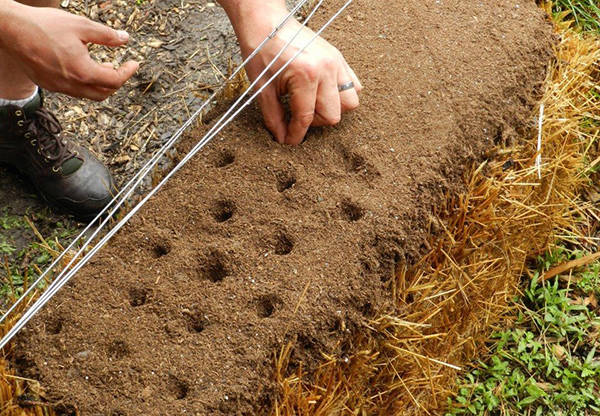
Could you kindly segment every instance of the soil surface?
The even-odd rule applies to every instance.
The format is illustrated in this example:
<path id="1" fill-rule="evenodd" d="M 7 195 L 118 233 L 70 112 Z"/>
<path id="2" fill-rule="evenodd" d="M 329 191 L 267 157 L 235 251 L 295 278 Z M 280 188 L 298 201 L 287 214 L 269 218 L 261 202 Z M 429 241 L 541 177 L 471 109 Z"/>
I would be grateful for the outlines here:
<path id="1" fill-rule="evenodd" d="M 425 236 L 439 228 L 432 214 L 446 193 L 460 191 L 468 165 L 483 159 L 491 148 L 530 128 L 532 107 L 537 99 L 551 53 L 551 27 L 533 1 L 497 1 L 492 5 L 482 1 L 408 0 L 401 2 L 358 1 L 325 35 L 342 50 L 365 84 L 361 108 L 336 127 L 313 131 L 303 145 L 294 148 L 278 146 L 264 130 L 256 108 L 246 113 L 170 182 L 85 270 L 28 326 L 17 341 L 15 363 L 22 375 L 40 380 L 47 390 L 46 399 L 61 402 L 62 414 L 103 415 L 250 415 L 267 413 L 277 395 L 272 381 L 273 357 L 284 341 L 296 341 L 292 361 L 314 369 L 323 350 L 344 359 L 353 331 L 360 331 L 368 318 L 388 308 L 388 285 L 398 261 L 415 259 L 424 249 Z M 339 1 L 330 2 L 320 20 L 331 14 Z M 203 133 L 199 130 L 188 139 L 187 147 Z"/>

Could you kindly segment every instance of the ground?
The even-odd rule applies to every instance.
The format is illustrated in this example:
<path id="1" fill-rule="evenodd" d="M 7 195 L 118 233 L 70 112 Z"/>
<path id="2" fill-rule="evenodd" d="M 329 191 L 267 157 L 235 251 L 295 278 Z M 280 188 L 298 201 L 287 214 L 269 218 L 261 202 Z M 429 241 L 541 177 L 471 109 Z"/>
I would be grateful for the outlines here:
<path id="1" fill-rule="evenodd" d="M 415 259 L 426 250 L 425 237 L 439 226 L 432 215 L 447 193 L 456 193 L 464 186 L 462 177 L 473 162 L 482 160 L 494 144 L 507 143 L 530 128 L 529 116 L 540 92 L 552 46 L 551 27 L 533 2 L 499 2 L 493 8 L 472 0 L 463 5 L 470 13 L 438 1 L 410 1 L 373 7 L 365 0 L 358 2 L 326 35 L 341 48 L 366 84 L 362 107 L 336 128 L 314 131 L 300 148 L 278 147 L 261 126 L 256 109 L 248 112 L 177 176 L 29 327 L 18 340 L 16 363 L 22 374 L 40 379 L 47 388 L 47 399 L 62 401 L 64 413 L 77 408 L 84 414 L 163 414 L 168 410 L 176 414 L 259 414 L 272 405 L 276 396 L 269 378 L 274 353 L 285 340 L 296 341 L 293 363 L 313 369 L 323 351 L 332 351 L 343 361 L 353 332 L 364 329 L 366 319 L 389 308 L 389 284 L 398 261 Z M 188 139 L 187 146 L 199 137 L 201 129 Z"/>

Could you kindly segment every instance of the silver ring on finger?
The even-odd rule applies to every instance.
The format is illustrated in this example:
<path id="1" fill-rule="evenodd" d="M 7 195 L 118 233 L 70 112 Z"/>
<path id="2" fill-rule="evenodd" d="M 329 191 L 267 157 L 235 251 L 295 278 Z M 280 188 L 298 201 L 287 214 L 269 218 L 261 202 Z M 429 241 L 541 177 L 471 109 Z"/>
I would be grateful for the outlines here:
<path id="1" fill-rule="evenodd" d="M 354 82 L 350 81 L 350 82 L 345 83 L 338 86 L 339 93 L 340 92 L 346 91 L 348 90 L 356 88 Z"/>

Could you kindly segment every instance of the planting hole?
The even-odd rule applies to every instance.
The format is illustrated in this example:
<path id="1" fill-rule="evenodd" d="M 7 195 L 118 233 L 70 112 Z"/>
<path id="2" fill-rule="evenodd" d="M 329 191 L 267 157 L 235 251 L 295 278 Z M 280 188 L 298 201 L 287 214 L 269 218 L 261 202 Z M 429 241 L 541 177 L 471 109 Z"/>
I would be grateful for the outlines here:
<path id="1" fill-rule="evenodd" d="M 291 253 L 294 247 L 294 241 L 285 234 L 281 234 L 276 237 L 274 251 L 276 255 L 287 255 Z"/>
<path id="2" fill-rule="evenodd" d="M 299 334 L 297 338 L 297 344 L 301 349 L 303 351 L 309 351 L 315 349 L 316 345 L 318 344 L 317 340 L 313 337 L 309 335 L 303 334 Z"/>
<path id="3" fill-rule="evenodd" d="M 375 313 L 375 311 L 373 306 L 370 302 L 366 302 L 360 309 L 360 310 L 363 316 L 367 318 L 371 318 L 374 317 Z"/>
<path id="4" fill-rule="evenodd" d="M 220 282 L 230 274 L 227 268 L 223 259 L 222 255 L 217 252 L 212 252 L 208 257 L 205 262 L 200 269 L 202 275 L 208 280 L 214 283 Z"/>
<path id="5" fill-rule="evenodd" d="M 276 310 L 284 303 L 277 295 L 270 294 L 268 295 L 264 295 L 259 297 L 256 302 L 257 304 L 257 313 L 259 317 L 263 318 L 267 318 L 273 315 Z"/>
<path id="6" fill-rule="evenodd" d="M 14 357 L 13 362 L 15 368 L 20 375 L 25 376 L 32 378 L 37 378 L 39 376 L 39 372 L 34 361 L 27 357 L 22 353 L 17 352 L 17 355 Z"/>
<path id="7" fill-rule="evenodd" d="M 179 400 L 186 398 L 189 392 L 189 385 L 185 382 L 176 377 L 171 375 L 168 382 L 168 389 L 170 393 L 172 393 L 175 398 Z"/>
<path id="8" fill-rule="evenodd" d="M 364 216 L 364 212 L 362 208 L 355 204 L 350 201 L 342 201 L 341 208 L 343 217 L 348 221 L 353 222 L 360 220 Z"/>
<path id="9" fill-rule="evenodd" d="M 220 223 L 225 222 L 232 218 L 235 212 L 235 205 L 233 202 L 226 200 L 221 200 L 216 203 L 212 210 L 212 214 L 216 221 Z"/>
<path id="10" fill-rule="evenodd" d="M 215 166 L 219 168 L 225 167 L 234 163 L 235 161 L 235 157 L 234 153 L 228 150 L 223 150 L 218 156 L 215 163 Z"/>
<path id="11" fill-rule="evenodd" d="M 194 333 L 202 333 L 208 324 L 208 320 L 203 316 L 205 315 L 199 312 L 195 312 L 197 313 L 188 314 L 186 318 L 188 331 Z"/>
<path id="12" fill-rule="evenodd" d="M 498 127 L 495 134 L 494 135 L 494 144 L 497 146 L 503 143 L 504 143 L 504 132 L 502 128 L 500 127 Z"/>
<path id="13" fill-rule="evenodd" d="M 149 297 L 150 291 L 145 288 L 134 288 L 129 290 L 130 305 L 133 307 L 138 307 L 143 305 L 147 303 Z"/>
<path id="14" fill-rule="evenodd" d="M 165 242 L 164 242 L 156 244 L 153 248 L 153 254 L 154 258 L 159 258 L 169 254 L 172 248 L 170 244 Z"/>
<path id="15" fill-rule="evenodd" d="M 75 406 L 68 404 L 59 404 L 53 408 L 54 412 L 59 416 L 77 416 L 79 413 Z"/>
<path id="16" fill-rule="evenodd" d="M 63 327 L 63 319 L 58 317 L 53 317 L 47 321 L 45 329 L 46 329 L 46 333 L 50 335 L 56 335 L 60 333 L 62 331 Z"/>
<path id="17" fill-rule="evenodd" d="M 126 342 L 121 340 L 116 340 L 111 343 L 108 347 L 108 353 L 110 357 L 117 359 L 121 359 L 130 354 L 130 350 Z"/>
<path id="18" fill-rule="evenodd" d="M 291 188 L 296 184 L 297 180 L 293 172 L 284 171 L 276 173 L 277 183 L 277 188 L 279 192 L 283 192 Z"/>
<path id="19" fill-rule="evenodd" d="M 360 155 L 355 153 L 351 153 L 351 154 L 347 156 L 346 160 L 347 166 L 349 172 L 357 173 L 363 171 L 367 168 L 367 164 L 364 157 Z"/>

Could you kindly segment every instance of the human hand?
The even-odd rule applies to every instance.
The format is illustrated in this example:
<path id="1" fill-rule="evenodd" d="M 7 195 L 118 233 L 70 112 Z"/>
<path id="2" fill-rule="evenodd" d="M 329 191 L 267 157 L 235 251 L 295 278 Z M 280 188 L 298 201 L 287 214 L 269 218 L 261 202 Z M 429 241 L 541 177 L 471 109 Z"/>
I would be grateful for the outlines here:
<path id="1" fill-rule="evenodd" d="M 21 64 L 23 69 L 31 80 L 42 88 L 76 97 L 102 101 L 119 89 L 138 70 L 138 63 L 131 61 L 126 63 L 116 70 L 110 63 L 99 64 L 90 57 L 87 44 L 92 43 L 115 47 L 127 44 L 129 37 L 126 32 L 114 30 L 106 26 L 66 12 L 50 8 L 38 8 L 21 5 L 13 2 L 5 3 L 0 2 L 0 7 L 4 8 L 1 21 L 0 47 Z"/>
<path id="2" fill-rule="evenodd" d="M 343 113 L 359 107 L 358 93 L 362 90 L 362 85 L 354 72 L 338 50 L 322 38 L 317 38 L 301 55 L 282 72 L 278 78 L 261 93 L 259 100 L 265 123 L 279 143 L 295 145 L 303 141 L 309 127 L 334 125 L 340 122 Z M 244 57 L 247 57 L 289 12 L 283 7 L 273 7 L 265 6 L 252 15 L 232 19 Z M 295 35 L 301 24 L 292 18 L 246 67 L 249 78 L 255 80 L 282 48 Z M 257 85 L 261 86 L 305 45 L 311 40 L 315 33 L 306 27 L 301 32 Z M 291 118 L 288 124 L 280 96 L 289 95 L 291 111 Z M 356 88 L 340 92 L 338 87 L 352 81 Z"/>

